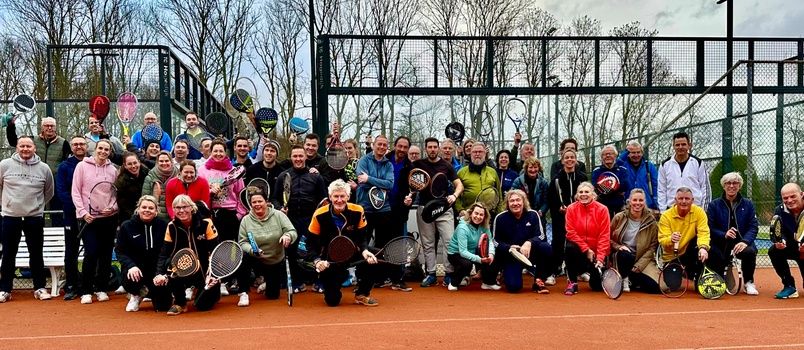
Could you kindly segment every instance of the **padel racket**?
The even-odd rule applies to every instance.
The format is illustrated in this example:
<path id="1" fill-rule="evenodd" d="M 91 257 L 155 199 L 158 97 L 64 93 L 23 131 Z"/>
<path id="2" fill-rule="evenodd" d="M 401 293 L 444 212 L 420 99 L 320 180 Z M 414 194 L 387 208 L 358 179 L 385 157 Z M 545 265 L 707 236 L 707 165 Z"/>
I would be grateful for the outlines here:
<path id="1" fill-rule="evenodd" d="M 229 97 L 229 101 L 232 107 L 236 110 L 243 113 L 252 113 L 254 110 L 254 103 L 251 96 L 249 92 L 243 89 L 236 89 Z"/>
<path id="2" fill-rule="evenodd" d="M 422 190 L 428 186 L 430 182 L 430 175 L 424 170 L 419 168 L 415 168 L 410 171 L 408 178 L 408 183 L 410 192 L 406 197 L 412 197 L 416 193 Z"/>
<path id="3" fill-rule="evenodd" d="M 804 244 L 804 220 L 802 220 L 804 211 L 797 216 L 796 222 L 797 224 L 797 229 L 795 237 L 796 241 L 799 243 L 799 247 Z M 804 252 L 800 252 L 800 258 L 804 258 Z"/>
<path id="4" fill-rule="evenodd" d="M 404 236 L 394 238 L 387 243 L 376 255 L 378 262 L 383 262 L 395 265 L 404 265 L 418 259 L 421 248 L 420 243 L 412 237 L 408 236 Z M 366 260 L 360 260 L 349 265 L 354 266 L 367 262 Z"/>
<path id="5" fill-rule="evenodd" d="M 255 114 L 255 121 L 258 127 L 258 132 L 264 136 L 266 136 L 272 132 L 275 128 L 277 124 L 278 120 L 278 113 L 273 109 L 264 107 L 257 110 Z"/>
<path id="6" fill-rule="evenodd" d="M 107 96 L 99 95 L 90 98 L 89 103 L 89 108 L 91 115 L 97 119 L 101 125 L 108 115 L 110 107 L 110 102 Z"/>
<path id="7" fill-rule="evenodd" d="M 194 149 L 200 151 L 201 149 L 202 142 L 205 138 L 209 137 L 207 133 L 202 131 L 197 133 L 198 134 L 193 135 L 185 131 L 184 135 L 190 146 Z M 199 126 L 199 128 L 204 129 Z"/>
<path id="8" fill-rule="evenodd" d="M 476 203 L 482 203 L 490 212 L 495 211 L 500 201 L 500 197 L 499 193 L 496 188 L 492 187 L 487 187 L 479 192 L 476 198 Z"/>
<path id="9" fill-rule="evenodd" d="M 257 256 L 259 256 L 263 254 L 263 250 L 260 249 L 257 244 L 253 236 L 253 232 L 247 232 L 247 237 L 251 246 L 252 249 L 252 253 Z"/>
<path id="10" fill-rule="evenodd" d="M 369 189 L 368 194 L 369 200 L 373 208 L 378 210 L 382 208 L 385 204 L 387 196 L 386 191 L 376 186 L 374 186 Z"/>
<path id="11" fill-rule="evenodd" d="M 298 117 L 294 117 L 289 120 L 288 125 L 289 129 L 296 135 L 301 135 L 307 133 L 309 129 L 309 123 L 303 119 Z"/>
<path id="12" fill-rule="evenodd" d="M 697 288 L 701 296 L 707 299 L 716 299 L 721 297 L 726 291 L 726 284 L 723 278 L 712 270 L 706 265 L 704 264 L 703 271 L 697 282 Z"/>
<path id="13" fill-rule="evenodd" d="M 527 106 L 524 101 L 518 98 L 512 98 L 507 100 L 505 107 L 507 117 L 510 119 L 513 124 L 516 132 L 520 132 L 521 125 L 525 119 L 527 114 Z"/>
<path id="14" fill-rule="evenodd" d="M 291 193 L 292 179 L 290 173 L 285 173 L 283 181 L 283 204 L 286 208 L 287 206 L 289 201 L 291 197 Z"/>
<path id="15" fill-rule="evenodd" d="M 209 132 L 217 137 L 221 136 L 227 132 L 229 128 L 230 120 L 226 115 L 220 112 L 214 112 L 206 115 L 205 121 L 207 128 Z"/>
<path id="16" fill-rule="evenodd" d="M 13 98 L 13 106 L 17 114 L 22 114 L 30 112 L 34 110 L 36 106 L 36 102 L 34 98 L 27 94 L 23 93 L 18 95 Z"/>
<path id="17" fill-rule="evenodd" d="M 726 285 L 726 292 L 730 295 L 735 295 L 739 294 L 739 293 L 744 281 L 743 278 L 743 273 L 741 267 L 741 262 L 733 254 L 729 254 L 729 261 L 727 261 L 726 270 L 724 277 Z"/>
<path id="18" fill-rule="evenodd" d="M 487 111 L 479 111 L 474 116 L 476 124 L 479 128 L 478 130 L 478 134 L 483 142 L 487 144 L 491 137 L 493 130 L 493 118 L 492 114 Z"/>
<path id="19" fill-rule="evenodd" d="M 200 262 L 194 251 L 190 248 L 183 248 L 176 252 L 171 259 L 169 271 L 171 278 L 180 277 L 186 277 L 194 274 L 200 269 Z"/>
<path id="20" fill-rule="evenodd" d="M 340 140 L 337 132 L 333 134 L 332 139 L 328 148 L 326 151 L 326 160 L 328 164 L 332 169 L 336 170 L 340 170 L 346 167 L 349 161 L 348 154 L 344 146 Z"/>
<path id="21" fill-rule="evenodd" d="M 604 171 L 598 178 L 595 185 L 596 190 L 600 194 L 607 194 L 617 192 L 620 186 L 620 180 L 618 176 L 614 173 L 610 171 Z"/>
<path id="22" fill-rule="evenodd" d="M 147 141 L 151 140 L 159 142 L 162 140 L 164 133 L 161 127 L 157 124 L 148 124 L 142 129 L 141 134 L 144 143 Z"/>
<path id="23" fill-rule="evenodd" d="M 285 254 L 285 264 L 287 280 L 287 296 L 288 306 L 292 307 L 293 303 L 293 285 L 291 273 L 290 268 L 289 258 L 286 249 Z"/>
<path id="24" fill-rule="evenodd" d="M 124 130 L 124 134 L 128 135 L 130 122 L 132 122 L 136 115 L 136 111 L 138 104 L 137 98 L 134 94 L 129 92 L 126 92 L 119 95 L 117 101 L 117 115 L 122 125 Z"/>
<path id="25" fill-rule="evenodd" d="M 783 239 L 781 219 L 779 215 L 774 215 L 770 221 L 769 230 L 769 238 L 772 243 L 782 243 Z"/>
<path id="26" fill-rule="evenodd" d="M 88 211 L 91 216 L 101 215 L 103 212 L 114 208 L 117 202 L 117 189 L 112 182 L 106 181 L 101 181 L 94 185 L 90 191 L 88 199 Z M 85 230 L 91 223 L 85 223 L 81 228 L 78 235 L 79 239 L 83 237 Z"/>
<path id="27" fill-rule="evenodd" d="M 333 238 L 328 245 L 328 263 L 344 263 L 351 259 L 357 252 L 357 248 L 352 240 L 345 236 L 340 235 Z"/>
<path id="28" fill-rule="evenodd" d="M 673 298 L 678 298 L 682 296 L 686 293 L 688 286 L 688 281 L 686 272 L 683 266 L 678 261 L 678 252 L 679 242 L 674 242 L 674 259 L 672 260 L 663 267 L 660 274 L 660 281 L 665 285 L 660 289 L 665 296 Z"/>
<path id="29" fill-rule="evenodd" d="M 242 263 L 243 257 L 243 251 L 235 241 L 231 240 L 225 240 L 227 241 L 220 242 L 210 255 L 209 260 L 209 266 L 208 275 L 218 281 L 235 273 Z M 207 290 L 211 289 L 209 284 L 204 287 Z"/>
<path id="30" fill-rule="evenodd" d="M 601 275 L 601 280 L 602 288 L 604 292 L 610 299 L 615 300 L 621 296 L 623 292 L 623 280 L 621 276 L 617 270 L 612 268 L 608 268 L 604 269 L 598 268 L 598 270 Z"/>
<path id="31" fill-rule="evenodd" d="M 533 267 L 533 263 L 526 257 L 517 248 L 513 247 L 509 248 L 509 252 L 516 260 L 522 264 L 527 267 Z"/>
<path id="32" fill-rule="evenodd" d="M 241 192 L 245 191 L 243 196 L 241 196 L 241 202 L 247 210 L 251 210 L 251 203 L 250 205 L 251 196 L 255 194 L 263 194 L 267 201 L 270 196 L 270 187 L 268 183 L 265 179 L 261 178 L 253 178 L 248 184 Z"/>
<path id="33" fill-rule="evenodd" d="M 464 125 L 456 121 L 451 123 L 446 126 L 445 131 L 445 136 L 450 139 L 457 144 L 461 144 L 463 139 L 465 135 L 465 130 Z"/>
<path id="34" fill-rule="evenodd" d="M 478 255 L 482 258 L 488 258 L 489 254 L 489 238 L 487 234 L 483 233 L 480 237 L 478 243 Z"/>

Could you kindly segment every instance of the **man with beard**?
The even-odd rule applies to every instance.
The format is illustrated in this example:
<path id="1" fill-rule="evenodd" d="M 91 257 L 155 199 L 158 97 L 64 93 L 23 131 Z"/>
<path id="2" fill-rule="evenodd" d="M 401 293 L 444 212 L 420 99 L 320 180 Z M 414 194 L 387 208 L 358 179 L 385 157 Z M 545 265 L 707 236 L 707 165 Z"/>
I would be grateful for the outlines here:
<path id="1" fill-rule="evenodd" d="M 495 169 L 486 165 L 486 146 L 481 142 L 477 142 L 473 144 L 470 152 L 471 162 L 465 167 L 458 171 L 457 175 L 463 185 L 464 190 L 455 205 L 459 218 L 465 215 L 464 209 L 468 208 L 475 203 L 478 194 L 483 190 L 489 188 L 495 188 L 498 192 L 498 198 L 501 199 L 501 185 Z M 499 212 L 500 206 L 493 208 L 486 208 L 493 215 Z"/>
<path id="2" fill-rule="evenodd" d="M 122 155 L 124 152 L 124 146 L 118 138 L 107 133 L 104 126 L 94 116 L 90 116 L 88 120 L 89 130 L 91 130 L 84 135 L 88 143 L 88 156 L 93 156 L 96 142 L 101 139 L 109 139 L 113 147 L 113 153 L 109 158 L 115 165 L 122 165 Z"/>
<path id="3" fill-rule="evenodd" d="M 195 112 L 188 112 L 185 116 L 185 123 L 187 128 L 185 132 L 177 136 L 176 143 L 180 140 L 187 140 L 199 138 L 209 138 L 210 140 L 214 137 L 203 130 L 200 126 L 199 118 Z M 187 158 L 193 160 L 201 159 L 203 155 L 201 151 L 190 146 Z"/>
<path id="4" fill-rule="evenodd" d="M 262 161 L 250 166 L 245 173 L 245 182 L 247 186 L 253 179 L 260 178 L 265 179 L 271 187 L 271 194 L 276 193 L 277 189 L 275 186 L 280 173 L 281 173 L 286 169 L 276 161 L 280 148 L 279 143 L 273 140 L 269 140 L 264 144 Z"/>

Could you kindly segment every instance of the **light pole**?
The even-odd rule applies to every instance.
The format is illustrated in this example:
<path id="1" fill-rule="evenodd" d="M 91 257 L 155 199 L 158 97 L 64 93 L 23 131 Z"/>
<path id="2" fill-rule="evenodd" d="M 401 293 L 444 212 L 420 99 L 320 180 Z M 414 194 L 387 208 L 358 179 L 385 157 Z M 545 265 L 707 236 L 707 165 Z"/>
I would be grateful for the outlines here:
<path id="1" fill-rule="evenodd" d="M 308 6 L 309 16 L 310 47 L 311 75 L 311 117 L 315 126 L 317 120 L 316 116 L 317 114 L 316 87 L 317 89 L 316 81 L 316 63 L 315 40 L 315 23 L 314 4 L 314 0 L 309 0 Z"/>
<path id="2" fill-rule="evenodd" d="M 732 159 L 733 155 L 733 94 L 727 94 L 726 109 L 726 117 L 722 124 L 722 141 L 723 171 L 724 173 L 733 171 L 733 163 Z M 726 66 L 728 70 L 733 64 L 733 6 L 733 1 L 729 0 L 718 0 L 716 4 L 721 4 L 726 3 L 727 7 L 726 22 L 726 36 L 727 40 L 726 57 Z M 726 83 L 727 87 L 733 87 L 733 77 L 730 73 L 726 78 Z"/>
<path id="3" fill-rule="evenodd" d="M 545 120 L 547 124 L 547 143 L 548 149 L 551 145 L 552 131 L 552 129 L 550 121 L 550 102 L 548 99 L 547 106 L 547 118 L 545 118 Z M 554 80 L 555 80 L 559 79 L 557 75 L 551 75 L 547 77 L 547 81 L 551 84 L 553 84 Z"/>

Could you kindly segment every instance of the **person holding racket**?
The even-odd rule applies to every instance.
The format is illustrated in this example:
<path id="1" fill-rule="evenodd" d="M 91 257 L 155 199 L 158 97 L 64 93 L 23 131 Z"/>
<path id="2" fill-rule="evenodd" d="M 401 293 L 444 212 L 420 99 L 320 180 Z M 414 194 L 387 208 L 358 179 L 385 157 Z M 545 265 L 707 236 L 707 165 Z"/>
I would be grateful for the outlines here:
<path id="1" fill-rule="evenodd" d="M 164 219 L 169 219 L 168 212 L 166 206 L 166 193 L 165 189 L 168 181 L 178 175 L 178 170 L 173 165 L 173 161 L 169 152 L 165 151 L 160 151 L 156 158 L 157 166 L 149 171 L 143 184 L 141 195 L 152 195 L 158 199 L 160 208 L 158 216 Z"/>
<path id="2" fill-rule="evenodd" d="M 198 213 L 198 207 L 190 197 L 185 195 L 179 195 L 173 200 L 172 207 L 176 217 L 169 222 L 163 238 L 164 242 L 160 251 L 155 276 L 153 280 L 155 286 L 168 286 L 173 296 L 173 305 L 167 310 L 167 315 L 174 316 L 187 311 L 187 299 L 184 292 L 187 287 L 194 287 L 201 292 L 196 294 L 193 305 L 200 311 L 210 311 L 221 298 L 220 288 L 214 288 L 218 280 L 207 275 L 209 263 L 209 256 L 219 240 L 217 229 L 210 218 L 203 219 Z M 169 277 L 171 259 L 176 252 L 185 248 L 191 248 L 198 260 L 199 270 L 186 277 Z"/>
<path id="3" fill-rule="evenodd" d="M 187 195 L 195 202 L 200 201 L 206 204 L 207 207 L 210 207 L 210 187 L 208 181 L 203 177 L 198 176 L 196 165 L 194 161 L 190 160 L 185 160 L 180 163 L 178 167 L 179 168 L 177 176 L 168 180 L 165 186 L 165 203 L 172 203 L 178 195 Z M 168 217 L 173 220 L 176 216 L 171 206 L 167 206 Z M 176 145 L 181 144 L 178 140 Z"/>
<path id="4" fill-rule="evenodd" d="M 524 161 L 522 165 L 523 173 L 516 178 L 513 182 L 511 188 L 521 190 L 526 194 L 526 198 L 530 208 L 536 211 L 541 219 L 542 226 L 546 228 L 547 223 L 546 219 L 548 206 L 548 200 L 549 182 L 544 178 L 543 171 L 543 167 L 541 161 L 535 157 L 530 157 Z M 545 281 L 551 286 L 554 281 Z"/>
<path id="5" fill-rule="evenodd" d="M 142 189 L 149 170 L 143 165 L 140 162 L 137 154 L 126 151 L 123 156 L 123 165 L 120 169 L 117 177 L 114 182 L 115 188 L 117 188 L 117 203 L 119 211 L 118 219 L 120 224 L 132 218 L 138 205 L 139 199 L 142 194 Z"/>
<path id="6" fill-rule="evenodd" d="M 521 132 L 515 132 L 514 137 L 514 144 L 511 150 L 511 155 L 512 155 L 510 168 L 515 171 L 519 172 L 523 169 L 523 165 L 524 161 L 536 155 L 536 150 L 534 145 L 530 143 L 524 143 L 520 151 L 519 147 L 522 137 Z M 519 156 L 519 160 L 517 162 L 517 156 Z"/>
<path id="7" fill-rule="evenodd" d="M 210 140 L 214 138 L 211 134 L 207 132 L 200 126 L 201 124 L 198 116 L 195 112 L 191 111 L 185 114 L 185 122 L 186 128 L 185 132 L 176 137 L 176 143 L 180 140 L 186 140 L 190 146 L 187 159 L 195 160 L 203 158 L 202 151 L 192 146 L 194 143 L 190 140 L 197 139 L 209 138 Z M 196 145 L 200 145 L 200 141 L 199 143 Z"/>
<path id="8" fill-rule="evenodd" d="M 620 212 L 625 204 L 625 194 L 630 192 L 630 185 L 629 174 L 624 166 L 617 165 L 616 160 L 618 154 L 616 148 L 612 145 L 605 145 L 601 151 L 601 156 L 602 164 L 593 170 L 591 176 L 591 181 L 595 186 L 595 190 L 598 196 L 598 201 L 607 207 L 611 219 L 616 213 Z"/>
<path id="9" fill-rule="evenodd" d="M 780 223 L 780 232 L 774 232 L 780 239 L 774 239 L 774 235 L 770 235 L 772 240 L 778 241 L 768 249 L 768 255 L 777 274 L 780 278 L 784 288 L 774 296 L 779 299 L 797 298 L 799 294 L 795 284 L 795 279 L 791 273 L 788 260 L 795 260 L 804 278 L 804 259 L 802 255 L 804 247 L 797 239 L 801 215 L 804 210 L 804 193 L 797 183 L 792 182 L 784 185 L 781 190 L 782 204 L 774 209 L 774 218 L 778 216 Z"/>
<path id="10" fill-rule="evenodd" d="M 757 248 L 754 242 L 758 232 L 758 224 L 755 206 L 750 199 L 741 197 L 740 190 L 743 185 L 743 177 L 737 172 L 731 172 L 722 176 L 720 182 L 724 190 L 723 195 L 710 203 L 706 210 L 711 237 L 711 246 L 722 247 L 724 265 L 720 266 L 709 263 L 710 268 L 719 273 L 725 270 L 727 264 L 732 261 L 732 257 L 736 256 L 740 260 L 744 276 L 746 295 L 758 295 L 758 291 L 753 283 L 756 264 Z"/>
<path id="11" fill-rule="evenodd" d="M 678 242 L 678 260 L 692 279 L 697 279 L 703 268 L 703 263 L 712 260 L 708 263 L 718 266 L 723 266 L 721 260 L 721 253 L 718 248 L 710 245 L 710 232 L 707 215 L 702 208 L 694 204 L 693 192 L 690 188 L 682 186 L 676 192 L 673 206 L 662 214 L 660 218 L 658 232 L 658 239 L 663 251 L 661 259 L 665 264 L 674 260 L 674 245 Z"/>
<path id="12" fill-rule="evenodd" d="M 44 246 L 44 220 L 43 215 L 46 203 L 54 196 L 54 182 L 51 170 L 36 154 L 36 146 L 32 137 L 23 136 L 18 138 L 16 145 L 16 152 L 9 158 L 0 161 L 0 197 L 4 204 L 2 208 L 2 244 L 3 248 L 2 265 L 0 269 L 0 303 L 10 301 L 15 275 L 18 247 L 24 231 L 29 254 L 30 267 L 32 272 L 35 298 L 41 300 L 49 300 L 52 296 L 46 288 L 46 282 L 43 252 Z"/>
<path id="13" fill-rule="evenodd" d="M 611 260 L 614 266 L 623 278 L 623 291 L 630 292 L 631 285 L 647 293 L 660 293 L 659 284 L 659 269 L 656 263 L 655 255 L 658 248 L 658 225 L 654 216 L 646 204 L 646 194 L 641 188 L 635 188 L 630 191 L 628 202 L 622 212 L 616 214 L 611 222 L 611 247 L 612 253 Z"/>
<path id="14" fill-rule="evenodd" d="M 660 214 L 657 197 L 658 179 L 658 170 L 654 163 L 647 160 L 644 156 L 642 145 L 636 140 L 632 140 L 627 143 L 626 149 L 620 155 L 618 159 L 618 163 L 626 168 L 628 174 L 629 188 L 641 188 L 647 194 L 646 201 L 646 205 L 653 213 L 658 218 Z M 626 192 L 626 201 L 630 192 Z"/>
<path id="15" fill-rule="evenodd" d="M 572 150 L 577 156 L 578 149 L 578 145 L 577 141 L 573 138 L 568 138 L 563 140 L 560 144 L 559 154 L 564 154 L 564 152 Z M 559 172 L 561 170 L 565 167 L 563 160 L 564 159 L 560 159 L 551 165 L 550 174 L 550 178 L 554 178 Z M 587 174 L 587 169 L 584 162 L 580 161 L 576 155 L 576 162 L 575 167 L 577 171 Z M 532 156 L 535 155 L 535 149 L 534 147 Z"/>
<path id="16" fill-rule="evenodd" d="M 80 240 L 78 236 L 80 228 L 78 224 L 79 220 L 76 219 L 75 208 L 72 197 L 72 191 L 73 177 L 76 166 L 82 161 L 87 154 L 87 141 L 83 136 L 79 135 L 73 137 L 70 141 L 70 147 L 73 154 L 58 166 L 55 181 L 56 194 L 60 199 L 63 204 L 64 212 L 65 246 L 65 253 L 64 268 L 66 280 L 64 289 L 65 291 L 64 300 L 74 300 L 78 295 L 79 278 L 78 263 L 78 258 L 80 246 Z"/>
<path id="17" fill-rule="evenodd" d="M 83 234 L 79 233 L 84 247 L 84 258 L 82 267 L 81 304 L 92 304 L 92 293 L 96 295 L 98 301 L 108 301 L 109 297 L 106 290 L 111 267 L 111 259 L 118 219 L 117 220 L 118 209 L 115 198 L 112 206 L 104 208 L 92 208 L 89 203 L 94 202 L 91 197 L 95 196 L 102 199 L 117 194 L 106 192 L 114 186 L 102 187 L 96 187 L 102 191 L 92 191 L 99 183 L 104 182 L 113 184 L 117 176 L 117 171 L 109 159 L 113 147 L 110 141 L 102 139 L 95 143 L 94 156 L 86 157 L 76 167 L 73 178 L 72 196 L 76 209 L 76 217 L 84 222 L 82 230 Z"/>
<path id="18" fill-rule="evenodd" d="M 471 148 L 470 155 L 472 161 L 457 172 L 458 176 L 464 187 L 464 191 L 455 204 L 455 208 L 458 212 L 459 218 L 465 215 L 464 209 L 469 207 L 478 200 L 478 195 L 482 191 L 489 188 L 496 190 L 497 206 L 492 208 L 488 208 L 492 215 L 501 211 L 502 206 L 500 204 L 501 194 L 500 190 L 501 186 L 500 181 L 495 169 L 486 164 L 487 150 L 485 145 L 481 142 L 475 142 Z"/>
<path id="19" fill-rule="evenodd" d="M 578 278 L 586 269 L 590 275 L 589 284 L 593 291 L 602 291 L 601 278 L 598 269 L 604 266 L 605 259 L 610 254 L 610 222 L 607 208 L 596 200 L 597 196 L 593 185 L 588 182 L 583 182 L 577 187 L 576 201 L 568 206 L 566 212 L 566 244 L 565 248 L 567 268 L 567 276 L 568 284 L 564 294 L 570 296 L 578 293 Z"/>
<path id="20" fill-rule="evenodd" d="M 575 201 L 575 194 L 579 185 L 587 180 L 586 174 L 576 169 L 577 161 L 577 153 L 570 149 L 561 154 L 561 160 L 563 164 L 563 168 L 550 181 L 547 196 L 547 200 L 552 220 L 552 238 L 551 245 L 553 249 L 553 258 L 554 266 L 557 270 L 556 275 L 560 275 L 564 262 L 564 258 L 566 235 L 566 208 Z"/>
<path id="21" fill-rule="evenodd" d="M 122 223 L 115 246 L 115 252 L 122 269 L 121 274 L 123 278 L 122 284 L 127 293 L 132 294 L 126 307 L 127 312 L 137 312 L 144 297 L 151 298 L 154 310 L 166 312 L 171 306 L 171 292 L 166 286 L 155 286 L 153 281 L 156 274 L 158 260 L 164 241 L 164 233 L 167 229 L 168 221 L 157 216 L 158 210 L 158 200 L 150 195 L 143 195 L 138 201 L 133 215 Z"/>
<path id="22" fill-rule="evenodd" d="M 343 281 L 348 277 L 348 264 L 342 263 L 331 263 L 323 259 L 329 255 L 329 244 L 337 236 L 345 236 L 353 242 L 356 248 L 347 261 L 352 262 L 364 259 L 369 263 L 357 265 L 356 272 L 358 283 L 355 293 L 354 302 L 361 305 L 370 306 L 377 306 L 378 302 L 369 296 L 377 273 L 377 258 L 369 251 L 366 229 L 366 222 L 363 208 L 356 204 L 348 203 L 351 189 L 349 185 L 342 180 L 336 180 L 329 185 L 328 190 L 330 203 L 316 210 L 310 223 L 308 230 L 312 236 L 308 240 L 308 251 L 313 253 L 313 261 L 322 281 L 324 290 L 324 299 L 328 306 L 334 307 L 339 305 L 342 297 L 341 289 Z"/>
<path id="23" fill-rule="evenodd" d="M 173 147 L 172 141 L 169 134 L 163 130 L 163 134 L 160 141 L 159 140 L 161 150 L 171 152 Z M 145 143 L 145 141 L 142 135 L 142 131 L 141 130 L 134 133 L 131 137 L 131 143 L 135 145 L 137 148 L 142 149 Z M 156 113 L 149 112 L 144 115 L 143 120 L 144 124 L 143 127 L 147 126 L 151 124 L 155 124 L 159 123 Z"/>
<path id="24" fill-rule="evenodd" d="M 496 167 L 495 169 L 501 182 L 501 188 L 503 197 L 508 190 L 510 190 L 515 180 L 519 175 L 519 174 L 510 168 L 511 154 L 510 150 L 502 150 L 497 153 L 495 160 L 496 162 Z"/>
<path id="25" fill-rule="evenodd" d="M 488 253 L 486 257 L 476 254 L 482 248 L 478 246 L 482 235 L 492 236 L 489 228 L 490 216 L 490 211 L 480 202 L 474 203 L 465 210 L 465 215 L 461 218 L 449 243 L 447 251 L 447 257 L 455 270 L 450 281 L 446 283 L 449 291 L 457 291 L 462 281 L 467 280 L 474 266 L 479 270 L 483 279 L 480 289 L 489 290 L 500 290 L 501 286 L 496 283 L 497 273 L 492 267 L 495 257 L 495 249 L 494 244 L 488 243 Z"/>
<path id="26" fill-rule="evenodd" d="M 240 286 L 238 306 L 249 306 L 248 293 L 253 282 L 251 275 L 252 268 L 256 276 L 263 276 L 266 284 L 264 294 L 268 300 L 275 300 L 279 298 L 282 283 L 286 281 L 285 268 L 285 251 L 298 237 L 296 230 L 286 215 L 280 211 L 271 207 L 266 193 L 258 192 L 249 195 L 251 210 L 242 220 L 239 227 L 238 242 L 245 255 L 243 263 L 238 270 L 237 277 Z M 253 248 L 252 243 L 257 246 L 257 252 Z"/>
<path id="27" fill-rule="evenodd" d="M 257 178 L 261 178 L 267 181 L 272 187 L 270 193 L 276 193 L 277 189 L 278 188 L 274 187 L 279 176 L 286 169 L 277 161 L 278 155 L 281 149 L 279 143 L 273 140 L 268 140 L 263 147 L 262 160 L 256 163 L 247 169 L 245 174 L 244 183 L 247 184 Z"/>
<path id="28" fill-rule="evenodd" d="M 88 119 L 88 123 L 89 131 L 84 136 L 88 143 L 88 154 L 93 157 L 96 144 L 99 140 L 104 139 L 109 140 L 112 145 L 112 149 L 109 158 L 111 160 L 117 158 L 117 163 L 122 164 L 122 155 L 125 149 L 121 141 L 117 137 L 108 134 L 103 124 L 94 116 L 90 116 Z"/>
<path id="29" fill-rule="evenodd" d="M 517 293 L 523 288 L 522 269 L 526 267 L 511 254 L 504 253 L 513 249 L 519 252 L 533 264 L 533 268 L 528 270 L 535 276 L 531 291 L 541 294 L 547 294 L 546 281 L 554 269 L 552 265 L 552 249 L 547 241 L 547 237 L 543 227 L 541 217 L 537 211 L 531 209 L 525 192 L 518 189 L 512 189 L 506 195 L 504 200 L 505 210 L 494 218 L 494 241 L 497 245 L 498 253 L 492 266 L 495 271 L 491 272 L 493 276 L 497 275 L 498 269 L 502 271 L 506 290 L 510 293 Z"/>
<path id="30" fill-rule="evenodd" d="M 425 271 L 428 275 L 421 284 L 421 288 L 439 284 L 435 273 L 437 260 L 436 245 L 439 237 L 446 246 L 449 242 L 454 232 L 454 215 L 452 210 L 447 210 L 432 222 L 428 223 L 423 220 L 424 205 L 417 208 L 417 222 L 425 258 Z M 454 187 L 454 192 L 445 198 L 449 205 L 453 205 L 464 190 L 463 185 L 458 177 L 454 167 L 444 159 L 439 157 L 439 141 L 435 138 L 430 137 L 425 140 L 425 149 L 427 153 L 427 158 L 418 160 L 412 163 L 412 167 L 421 169 L 427 173 L 432 180 L 439 173 L 448 180 L 441 184 L 429 183 L 423 190 L 418 193 L 420 203 L 427 203 L 435 199 L 432 189 L 434 185 L 438 187 L 447 186 L 451 183 Z M 449 261 L 445 261 L 444 266 L 446 273 L 445 284 L 449 284 L 453 270 L 453 267 Z M 414 200 L 411 195 L 405 197 L 404 204 L 410 206 Z M 437 188 L 435 192 L 447 193 L 447 189 Z M 444 142 L 452 142 L 450 139 Z"/>

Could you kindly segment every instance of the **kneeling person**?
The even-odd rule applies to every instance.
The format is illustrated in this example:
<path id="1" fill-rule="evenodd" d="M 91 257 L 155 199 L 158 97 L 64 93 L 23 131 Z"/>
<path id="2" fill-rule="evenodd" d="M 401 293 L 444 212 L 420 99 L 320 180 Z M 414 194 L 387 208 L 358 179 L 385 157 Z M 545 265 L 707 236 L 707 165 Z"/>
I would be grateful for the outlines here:
<path id="1" fill-rule="evenodd" d="M 478 244 L 482 233 L 491 236 L 489 229 L 490 216 L 489 210 L 480 203 L 473 203 L 465 212 L 464 217 L 460 220 L 450 241 L 447 252 L 449 261 L 455 268 L 453 277 L 447 286 L 450 291 L 456 291 L 464 279 L 468 278 L 473 266 L 478 265 L 477 267 L 480 271 L 483 279 L 481 289 L 500 290 L 501 288 L 496 281 L 497 274 L 491 266 L 494 260 L 495 252 L 493 244 L 489 244 L 488 251 L 488 257 L 482 257 L 476 253 L 479 249 Z"/>

